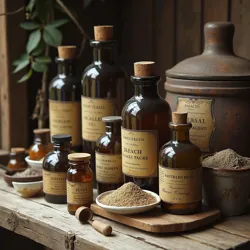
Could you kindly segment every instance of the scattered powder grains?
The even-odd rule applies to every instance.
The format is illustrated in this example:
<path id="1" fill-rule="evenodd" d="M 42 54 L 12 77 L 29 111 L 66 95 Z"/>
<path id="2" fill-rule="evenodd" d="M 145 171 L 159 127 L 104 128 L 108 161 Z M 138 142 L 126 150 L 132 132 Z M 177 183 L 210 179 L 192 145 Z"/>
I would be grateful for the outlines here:
<path id="1" fill-rule="evenodd" d="M 30 177 L 41 176 L 42 174 L 42 170 L 38 169 L 27 168 L 26 170 L 22 172 L 18 172 L 13 175 L 15 177 Z"/>
<path id="2" fill-rule="evenodd" d="M 212 156 L 206 158 L 202 161 L 202 165 L 205 167 L 217 168 L 232 169 L 250 168 L 250 163 L 249 159 L 246 158 L 239 155 L 234 151 L 231 149 L 228 149 L 218 152 Z"/>
<path id="3" fill-rule="evenodd" d="M 109 194 L 105 195 L 100 198 L 100 202 L 105 205 L 123 207 L 130 207 L 148 205 L 153 203 L 157 200 L 151 195 L 145 192 L 138 186 L 131 182 L 125 184 L 113 192 Z"/>

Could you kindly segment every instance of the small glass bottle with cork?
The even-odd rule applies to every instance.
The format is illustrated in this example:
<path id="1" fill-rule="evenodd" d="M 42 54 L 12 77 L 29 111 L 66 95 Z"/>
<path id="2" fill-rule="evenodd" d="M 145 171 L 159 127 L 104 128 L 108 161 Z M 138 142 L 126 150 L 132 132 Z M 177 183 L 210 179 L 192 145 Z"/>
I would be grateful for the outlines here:
<path id="1" fill-rule="evenodd" d="M 68 163 L 69 168 L 67 174 L 67 200 L 68 212 L 73 215 L 74 215 L 77 209 L 82 206 L 86 207 L 90 207 L 90 206 L 93 201 L 93 173 L 90 167 L 90 161 L 91 155 L 87 153 L 74 153 L 68 155 L 69 165 Z"/>
<path id="2" fill-rule="evenodd" d="M 121 144 L 121 124 L 122 120 L 120 116 L 108 116 L 101 119 L 106 125 L 106 130 L 105 134 L 98 139 L 96 143 L 96 172 L 97 190 L 99 194 L 107 191 L 114 190 L 121 186 L 123 184 L 124 180 L 122 172 L 122 167 Z"/>
<path id="3" fill-rule="evenodd" d="M 72 138 L 71 135 L 66 135 L 61 134 L 57 135 L 53 135 L 52 140 L 54 144 L 54 150 L 45 156 L 43 163 L 43 190 L 45 194 L 45 200 L 51 203 L 62 204 L 67 204 L 67 199 L 66 182 L 68 166 L 68 156 L 71 150 L 71 142 Z"/>
<path id="4" fill-rule="evenodd" d="M 17 147 L 13 148 L 11 148 L 11 150 L 9 154 L 8 170 L 18 170 L 27 168 L 27 164 L 25 160 L 25 148 Z"/>
<path id="5" fill-rule="evenodd" d="M 200 211 L 201 207 L 202 194 L 201 177 L 201 172 L 202 170 L 200 161 L 201 153 L 200 149 L 189 141 L 189 130 L 193 127 L 191 123 L 187 122 L 187 113 L 183 113 L 173 112 L 172 115 L 173 121 L 169 125 L 172 130 L 172 140 L 165 144 L 161 149 L 159 155 L 159 192 L 162 203 L 162 208 L 167 212 L 175 214 L 192 214 Z"/>

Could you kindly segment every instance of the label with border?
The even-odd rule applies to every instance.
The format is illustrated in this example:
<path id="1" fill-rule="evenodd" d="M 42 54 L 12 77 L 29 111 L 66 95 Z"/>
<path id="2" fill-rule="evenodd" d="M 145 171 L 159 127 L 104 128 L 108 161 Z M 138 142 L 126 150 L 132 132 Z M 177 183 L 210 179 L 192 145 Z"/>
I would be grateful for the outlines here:
<path id="1" fill-rule="evenodd" d="M 67 180 L 67 203 L 74 205 L 80 205 L 91 204 L 93 201 L 93 186 L 92 181 L 84 182 L 86 183 L 76 182 L 72 182 Z"/>
<path id="2" fill-rule="evenodd" d="M 122 158 L 121 154 L 107 154 L 96 152 L 96 180 L 101 183 L 121 183 L 123 182 L 122 163 Z"/>
<path id="3" fill-rule="evenodd" d="M 164 202 L 176 204 L 187 203 L 191 203 L 199 201 L 202 199 L 201 173 L 202 169 L 201 167 L 193 169 L 180 169 L 166 168 L 159 165 L 159 196 Z"/>
<path id="4" fill-rule="evenodd" d="M 192 123 L 192 127 L 190 131 L 190 139 L 192 143 L 199 147 L 202 152 L 209 152 L 210 148 L 210 139 L 215 128 L 213 121 L 212 112 L 212 107 L 213 99 L 200 99 L 194 98 L 178 97 L 177 112 L 188 112 L 188 121 Z"/>
<path id="5" fill-rule="evenodd" d="M 43 192 L 47 194 L 56 195 L 65 195 L 67 194 L 66 187 L 66 183 L 67 173 L 65 172 L 58 172 L 43 170 Z"/>
<path id="6" fill-rule="evenodd" d="M 126 129 L 122 127 L 122 169 L 123 173 L 129 176 L 134 177 L 140 177 L 144 178 L 149 177 L 153 177 L 157 176 L 158 158 L 158 132 L 155 130 L 134 130 Z"/>
<path id="7" fill-rule="evenodd" d="M 84 140 L 91 141 L 97 141 L 97 140 L 105 131 L 105 123 L 101 121 L 103 117 L 115 115 L 115 106 L 114 101 L 113 99 L 95 98 L 86 97 L 82 96 L 82 137 Z"/>
<path id="8" fill-rule="evenodd" d="M 49 111 L 50 123 L 51 137 L 56 134 L 68 134 L 72 135 L 72 144 L 73 146 L 82 144 L 81 143 L 81 105 L 80 101 L 78 102 L 65 102 L 59 101 L 49 100 Z"/>

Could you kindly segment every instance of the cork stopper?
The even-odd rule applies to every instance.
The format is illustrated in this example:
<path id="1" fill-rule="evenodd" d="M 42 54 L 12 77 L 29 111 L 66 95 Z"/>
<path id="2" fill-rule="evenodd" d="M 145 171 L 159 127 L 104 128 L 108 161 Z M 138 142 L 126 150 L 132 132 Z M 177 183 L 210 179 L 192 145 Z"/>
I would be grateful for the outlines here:
<path id="1" fill-rule="evenodd" d="M 22 154 L 20 153 L 25 153 L 25 148 L 19 147 L 13 147 L 15 148 L 11 148 L 11 153 Z"/>
<path id="2" fill-rule="evenodd" d="M 86 153 L 73 153 L 68 155 L 68 160 L 78 162 L 88 162 L 90 160 L 91 156 L 90 154 Z"/>
<path id="3" fill-rule="evenodd" d="M 113 26 L 109 25 L 106 25 L 102 26 L 94 26 L 94 37 L 96 41 L 104 41 L 113 40 Z"/>
<path id="4" fill-rule="evenodd" d="M 76 46 L 58 46 L 58 52 L 59 58 L 67 59 L 71 59 L 75 58 L 76 54 Z"/>
<path id="5" fill-rule="evenodd" d="M 34 129 L 33 132 L 35 134 L 45 134 L 50 133 L 50 129 L 49 128 L 46 128 L 42 129 Z"/>
<path id="6" fill-rule="evenodd" d="M 153 76 L 154 74 L 154 68 L 155 62 L 151 61 L 142 61 L 140 62 L 135 62 L 134 65 L 134 75 L 140 77 L 144 77 Z"/>
<path id="7" fill-rule="evenodd" d="M 173 112 L 172 115 L 172 120 L 173 124 L 187 124 L 187 117 L 188 113 L 184 112 Z"/>

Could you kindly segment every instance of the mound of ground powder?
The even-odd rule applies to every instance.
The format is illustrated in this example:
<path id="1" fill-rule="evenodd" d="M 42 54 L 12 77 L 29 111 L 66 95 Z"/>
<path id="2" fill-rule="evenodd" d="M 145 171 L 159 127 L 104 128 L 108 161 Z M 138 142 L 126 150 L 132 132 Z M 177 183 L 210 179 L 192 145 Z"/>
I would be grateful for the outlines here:
<path id="1" fill-rule="evenodd" d="M 249 159 L 246 158 L 239 155 L 234 151 L 231 149 L 227 149 L 219 152 L 218 152 L 212 156 L 206 158 L 202 161 L 202 165 L 205 167 L 215 168 L 234 169 L 249 168 L 250 166 L 250 164 Z"/>
<path id="2" fill-rule="evenodd" d="M 151 195 L 145 192 L 138 186 L 131 182 L 128 182 L 113 192 L 109 194 L 102 196 L 99 201 L 103 204 L 105 205 L 123 207 L 130 207 L 148 205 L 153 203 L 157 200 Z"/>
<path id="3" fill-rule="evenodd" d="M 32 177 L 41 176 L 42 174 L 42 170 L 38 169 L 27 168 L 26 170 L 22 172 L 18 172 L 13 175 L 15 177 Z"/>

